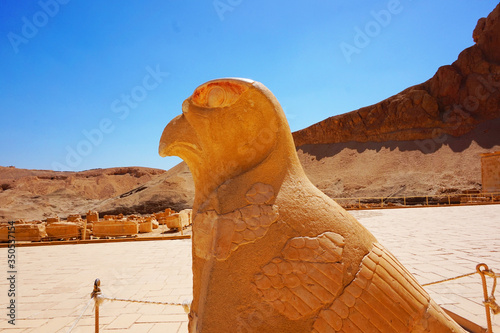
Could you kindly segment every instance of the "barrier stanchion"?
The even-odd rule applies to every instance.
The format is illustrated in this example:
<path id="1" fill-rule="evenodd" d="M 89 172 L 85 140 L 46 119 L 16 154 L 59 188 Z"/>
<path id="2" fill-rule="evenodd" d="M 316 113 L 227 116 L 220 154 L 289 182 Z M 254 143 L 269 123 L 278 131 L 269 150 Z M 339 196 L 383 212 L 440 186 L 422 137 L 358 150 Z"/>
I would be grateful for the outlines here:
<path id="1" fill-rule="evenodd" d="M 391 196 L 386 198 L 382 197 L 359 197 L 331 198 L 338 202 L 344 209 L 369 209 L 402 207 L 423 206 L 457 205 L 494 204 L 499 201 L 495 199 L 500 197 L 500 192 L 493 192 L 495 193 L 461 194 L 454 194 L 453 196 L 454 202 L 451 201 L 452 195 L 448 194 L 434 195 L 399 196 Z M 389 199 L 397 201 L 392 205 L 384 202 Z M 398 200 L 403 203 L 401 206 L 397 206 Z M 365 204 L 362 208 L 361 200 Z"/>
<path id="2" fill-rule="evenodd" d="M 185 312 L 188 313 L 190 312 L 190 301 L 185 301 L 182 303 L 169 302 L 151 301 L 140 300 L 115 298 L 107 297 L 103 295 L 100 287 L 100 279 L 97 278 L 94 282 L 94 287 L 92 292 L 90 296 L 94 301 L 95 307 L 95 333 L 99 333 L 99 310 L 100 304 L 106 300 L 110 301 L 114 301 L 134 303 L 152 304 L 165 305 L 169 305 L 182 306 Z"/>
<path id="3" fill-rule="evenodd" d="M 482 282 L 484 299 L 483 303 L 485 307 L 487 326 L 487 333 L 493 333 L 492 328 L 491 316 L 490 311 L 495 315 L 500 313 L 500 307 L 497 303 L 494 295 L 497 283 L 497 279 L 500 275 L 495 273 L 484 263 L 481 263 L 476 266 L 476 271 L 471 273 L 466 274 L 429 283 L 423 284 L 421 285 L 424 287 L 454 280 L 473 275 L 479 273 L 481 277 Z M 491 295 L 488 295 L 487 285 L 486 280 L 486 276 L 493 278 L 493 285 Z"/>
<path id="4" fill-rule="evenodd" d="M 488 329 L 487 333 L 493 333 L 492 330 L 491 316 L 490 311 L 494 314 L 500 313 L 500 308 L 495 299 L 494 295 L 498 278 L 500 274 L 497 274 L 490 270 L 486 264 L 482 263 L 476 266 L 476 271 L 469 273 L 429 283 L 422 284 L 423 287 L 459 279 L 479 273 L 481 276 L 483 286 L 484 300 Z M 95 306 L 95 333 L 99 333 L 99 307 L 102 302 L 106 300 L 109 301 L 113 301 L 135 303 L 182 306 L 187 314 L 190 312 L 190 301 L 185 301 L 182 303 L 139 300 L 114 298 L 103 296 L 100 286 L 100 279 L 97 278 L 94 283 L 94 288 L 90 296 L 94 300 Z M 494 279 L 491 295 L 488 295 L 486 280 L 486 276 L 491 277 Z M 71 331 L 83 314 L 83 312 L 70 330 Z"/>
<path id="5" fill-rule="evenodd" d="M 95 333 L 99 333 L 99 309 L 101 292 L 100 285 L 100 280 L 97 278 L 94 283 L 94 288 L 91 294 L 91 298 L 95 299 L 94 300 L 95 308 Z"/>
<path id="6" fill-rule="evenodd" d="M 484 301 L 483 301 L 485 308 L 488 329 L 487 332 L 489 333 L 493 333 L 492 326 L 490 310 L 495 314 L 500 313 L 500 309 L 498 305 L 495 300 L 494 292 L 496 287 L 497 279 L 500 275 L 495 273 L 489 269 L 487 265 L 483 263 L 476 265 L 476 271 L 480 274 L 482 282 L 483 287 Z M 492 289 L 491 296 L 488 295 L 486 279 L 486 276 L 492 277 L 494 280 Z"/>

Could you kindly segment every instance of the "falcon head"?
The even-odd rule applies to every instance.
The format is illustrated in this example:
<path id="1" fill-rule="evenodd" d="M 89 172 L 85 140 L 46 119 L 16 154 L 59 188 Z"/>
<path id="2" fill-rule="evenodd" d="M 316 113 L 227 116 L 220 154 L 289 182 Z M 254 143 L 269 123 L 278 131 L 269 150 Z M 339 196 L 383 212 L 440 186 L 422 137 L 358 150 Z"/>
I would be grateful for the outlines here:
<path id="1" fill-rule="evenodd" d="M 274 95 L 261 83 L 246 79 L 225 78 L 210 81 L 196 88 L 193 94 L 182 103 L 182 114 L 173 119 L 165 128 L 160 140 L 159 153 L 162 157 L 175 155 L 181 157 L 188 165 L 193 175 L 197 192 L 210 192 L 226 181 L 255 168 L 275 155 L 285 155 L 291 153 L 296 156 L 294 143 L 282 109 Z M 285 167 L 276 163 L 275 168 Z"/>

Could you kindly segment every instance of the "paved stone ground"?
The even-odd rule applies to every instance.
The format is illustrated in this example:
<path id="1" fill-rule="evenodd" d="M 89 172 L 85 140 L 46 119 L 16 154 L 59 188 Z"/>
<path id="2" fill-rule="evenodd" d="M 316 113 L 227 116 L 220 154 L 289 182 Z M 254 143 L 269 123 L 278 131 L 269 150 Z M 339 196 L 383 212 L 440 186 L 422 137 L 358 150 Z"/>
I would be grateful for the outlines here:
<path id="1" fill-rule="evenodd" d="M 422 284 L 454 277 L 475 271 L 477 263 L 486 263 L 495 273 L 500 273 L 500 205 L 488 205 L 486 206 L 470 206 L 394 209 L 358 211 L 350 211 L 362 224 L 370 230 L 385 247 L 389 249 L 416 278 Z M 425 287 L 433 299 L 443 307 L 486 328 L 486 317 L 483 303 L 483 292 L 480 275 L 476 275 Z M 495 325 L 493 331 L 500 333 L 500 314 L 491 317 Z M 490 283 L 488 291 L 491 292 L 492 279 L 487 279 Z M 498 290 L 495 295 L 500 299 Z"/>
<path id="2" fill-rule="evenodd" d="M 95 278 L 100 278 L 103 294 L 110 297 L 168 302 L 180 302 L 192 298 L 191 240 L 156 241 L 68 245 L 17 248 L 17 326 L 7 324 L 6 310 L 8 285 L 5 277 L 0 280 L 0 305 L 4 309 L 0 315 L 0 331 L 13 332 L 68 332 L 83 311 L 89 300 Z M 485 262 L 496 272 L 500 272 L 500 205 L 488 206 L 396 209 L 388 210 L 351 211 L 417 278 L 422 284 L 475 271 L 476 263 Z M 119 331 L 152 333 L 157 332 L 187 332 L 187 316 L 180 306 L 111 302 L 107 301 L 101 306 L 100 321 L 100 331 L 110 333 Z M 477 274 L 470 277 L 426 287 L 436 301 L 448 309 L 485 327 L 485 320 L 480 279 Z M 72 332 L 94 332 L 94 318 L 91 303 Z M 7 249 L 0 249 L 0 266 L 7 276 Z M 495 332 L 500 332 L 500 317 L 495 319 Z"/>
<path id="3" fill-rule="evenodd" d="M 102 291 L 105 296 L 121 298 L 168 302 L 181 302 L 186 299 L 192 299 L 191 240 L 164 240 L 160 241 L 129 242 L 31 247 L 17 247 L 18 263 L 18 298 L 17 322 L 15 328 L 7 323 L 6 316 L 0 314 L 0 331 L 8 327 L 8 332 L 67 332 L 81 313 L 89 301 L 95 279 L 100 278 Z M 154 333 L 187 332 L 187 316 L 182 307 L 176 306 L 114 302 L 105 301 L 100 308 L 100 332 L 116 332 L 121 331 Z M 94 332 L 94 317 L 91 305 L 72 332 Z M 7 287 L 3 277 L 0 281 L 0 304 L 7 305 Z M 7 261 L 7 249 L 0 249 L 5 258 L 2 263 Z"/>

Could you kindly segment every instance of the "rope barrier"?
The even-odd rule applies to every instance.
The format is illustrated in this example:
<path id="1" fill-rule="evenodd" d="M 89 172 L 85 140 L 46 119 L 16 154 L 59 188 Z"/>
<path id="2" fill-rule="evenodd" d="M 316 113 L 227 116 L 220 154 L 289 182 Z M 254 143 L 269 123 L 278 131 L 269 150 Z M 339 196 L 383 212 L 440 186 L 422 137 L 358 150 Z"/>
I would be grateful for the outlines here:
<path id="1" fill-rule="evenodd" d="M 476 271 L 480 274 L 482 280 L 484 299 L 483 303 L 485 306 L 486 316 L 488 328 L 488 333 L 493 333 L 492 328 L 490 309 L 494 315 L 499 313 L 500 311 L 499 307 L 495 300 L 494 294 L 496 287 L 497 281 L 497 277 L 500 277 L 500 275 L 493 272 L 493 270 L 489 269 L 487 265 L 483 263 L 476 265 Z M 487 289 L 486 276 L 490 277 L 494 279 L 493 284 L 491 295 L 488 295 Z"/>
<path id="2" fill-rule="evenodd" d="M 443 194 L 427 194 L 406 196 L 398 196 L 380 197 L 382 196 L 374 197 L 347 197 L 341 198 L 343 197 L 331 198 L 334 200 L 349 200 L 368 199 L 377 200 L 384 199 L 382 200 L 395 199 L 405 199 L 403 198 L 409 199 L 409 198 L 413 199 L 417 198 L 420 199 L 428 197 L 429 198 L 436 198 L 459 197 L 464 197 L 468 199 L 475 198 L 480 198 L 482 199 L 487 198 L 491 201 L 492 195 L 494 200 L 496 196 L 500 196 L 500 192 L 487 192 L 483 193 L 482 193 L 463 194 L 465 193 Z"/>
<path id="3" fill-rule="evenodd" d="M 458 276 L 441 280 L 424 284 L 421 285 L 423 286 L 427 286 L 441 283 L 454 280 L 465 277 L 470 276 L 471 276 L 478 273 L 479 272 L 473 272 L 471 273 L 465 274 Z"/>
<path id="4" fill-rule="evenodd" d="M 87 303 L 85 307 L 78 318 L 77 318 L 73 324 L 69 329 L 67 332 L 68 333 L 72 332 L 72 331 L 80 320 L 92 301 L 92 299 L 90 299 Z"/>
<path id="5" fill-rule="evenodd" d="M 91 301 L 94 300 L 95 320 L 95 333 L 99 333 L 99 308 L 102 303 L 106 300 L 111 301 L 125 302 L 134 303 L 151 304 L 164 305 L 169 305 L 182 306 L 185 312 L 188 313 L 190 312 L 190 301 L 185 301 L 182 303 L 171 302 L 151 301 L 118 298 L 108 297 L 102 294 L 100 287 L 100 279 L 96 279 L 94 283 L 94 288 L 90 296 L 91 297 Z"/>
<path id="6" fill-rule="evenodd" d="M 494 270 L 489 269 L 487 265 L 483 263 L 476 265 L 476 272 L 473 272 L 433 282 L 424 284 L 422 284 L 423 287 L 459 279 L 479 273 L 482 280 L 483 291 L 484 295 L 484 299 L 483 303 L 485 307 L 486 315 L 487 327 L 488 325 L 487 333 L 493 333 L 492 328 L 490 309 L 494 316 L 495 315 L 500 313 L 500 306 L 496 303 L 496 299 L 494 295 L 496 290 L 497 280 L 500 276 L 500 274 L 492 272 Z M 486 276 L 493 278 L 493 283 L 492 290 L 489 296 L 487 290 Z"/>
<path id="7" fill-rule="evenodd" d="M 189 308 L 189 303 L 190 302 L 186 301 L 182 303 L 171 302 L 151 301 L 138 300 L 130 299 L 113 298 L 104 296 L 105 295 L 101 295 L 100 298 L 102 298 L 102 301 L 106 300 L 111 301 L 126 302 L 133 303 L 154 304 L 163 305 L 167 305 L 182 306 L 185 312 L 189 313 L 190 309 Z"/>
<path id="8" fill-rule="evenodd" d="M 490 270 L 486 264 L 483 263 L 476 266 L 476 272 L 473 272 L 445 279 L 424 284 L 422 284 L 423 287 L 451 281 L 474 275 L 479 273 L 482 278 L 484 294 L 485 299 L 483 303 L 485 305 L 489 332 L 492 332 L 491 327 L 490 309 L 495 314 L 500 313 L 500 308 L 496 302 L 494 295 L 497 283 L 497 279 L 500 275 Z M 111 301 L 147 304 L 182 306 L 186 313 L 190 312 L 190 301 L 185 301 L 181 303 L 173 302 L 152 301 L 132 299 L 127 299 L 108 297 L 101 293 L 100 284 L 100 280 L 96 279 L 94 283 L 94 289 L 91 295 L 91 299 L 87 304 L 85 308 L 73 325 L 67 333 L 70 333 L 81 318 L 92 300 L 94 300 L 95 320 L 95 332 L 99 333 L 99 306 L 105 301 Z M 491 294 L 488 296 L 485 275 L 494 279 Z M 485 268 L 482 271 L 481 268 Z"/>
<path id="9" fill-rule="evenodd" d="M 331 198 L 347 209 L 351 209 L 374 208 L 378 207 L 383 208 L 387 206 L 386 203 L 390 203 L 394 204 L 402 201 L 403 205 L 398 207 L 407 207 L 421 204 L 425 206 L 448 205 L 452 205 L 452 197 L 453 199 L 453 205 L 462 205 L 478 203 L 492 203 L 499 202 L 500 198 L 500 192 L 473 193 L 467 194 L 462 193 L 448 194 L 422 195 L 401 196 L 375 197 L 359 197 L 337 198 Z M 409 199 L 413 199 L 413 203 L 408 204 Z M 455 201 L 459 198 L 458 202 Z M 430 202 L 431 199 L 434 202 Z"/>
<path id="10" fill-rule="evenodd" d="M 484 295 L 484 299 L 483 303 L 485 307 L 486 315 L 486 319 L 488 328 L 487 333 L 492 333 L 492 327 L 490 310 L 495 315 L 500 313 L 500 307 L 497 303 L 494 295 L 496 288 L 497 282 L 497 278 L 500 277 L 500 274 L 494 273 L 493 270 L 489 269 L 487 265 L 483 263 L 476 265 L 476 272 L 461 275 L 454 277 L 433 282 L 424 284 L 421 286 L 428 286 L 458 279 L 469 276 L 479 273 L 481 277 L 482 281 L 483 291 Z M 493 284 L 490 296 L 487 291 L 486 276 L 493 278 Z"/>

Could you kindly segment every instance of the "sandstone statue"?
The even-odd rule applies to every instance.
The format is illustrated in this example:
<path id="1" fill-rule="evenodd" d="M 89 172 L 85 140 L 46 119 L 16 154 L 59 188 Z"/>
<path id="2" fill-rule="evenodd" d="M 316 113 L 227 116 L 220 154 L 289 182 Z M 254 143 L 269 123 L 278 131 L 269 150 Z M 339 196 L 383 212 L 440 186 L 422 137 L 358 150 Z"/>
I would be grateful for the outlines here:
<path id="1" fill-rule="evenodd" d="M 311 184 L 300 165 L 287 121 L 280 105 L 272 93 L 261 83 L 245 79 L 219 79 L 200 85 L 182 105 L 182 113 L 167 124 L 160 141 L 159 152 L 161 156 L 177 155 L 186 161 L 193 175 L 196 190 L 193 211 L 193 300 L 189 316 L 189 332 L 288 332 L 395 332 L 464 332 L 435 302 L 407 270 L 351 215 Z"/>

